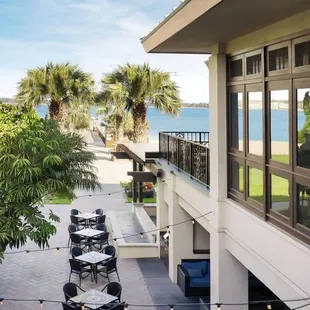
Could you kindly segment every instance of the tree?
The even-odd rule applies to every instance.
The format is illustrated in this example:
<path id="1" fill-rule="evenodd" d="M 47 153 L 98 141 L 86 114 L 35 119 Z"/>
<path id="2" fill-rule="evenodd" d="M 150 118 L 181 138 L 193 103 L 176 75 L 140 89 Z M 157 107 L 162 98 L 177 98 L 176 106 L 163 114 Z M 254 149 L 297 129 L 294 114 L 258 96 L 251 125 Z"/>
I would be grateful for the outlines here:
<path id="1" fill-rule="evenodd" d="M 115 132 L 115 141 L 122 141 L 124 137 L 124 124 L 126 111 L 124 110 L 124 106 L 126 98 L 126 93 L 122 84 L 115 80 L 113 74 L 107 74 L 101 81 L 101 86 L 102 90 L 97 97 L 97 104 L 100 108 L 97 110 L 97 114 L 106 116 L 105 120 L 109 125 L 113 127 L 113 131 Z"/>
<path id="2" fill-rule="evenodd" d="M 64 129 L 67 115 L 67 108 L 71 105 L 74 100 L 78 101 L 82 104 L 90 105 L 94 99 L 94 82 L 90 74 L 85 73 L 75 65 L 71 65 L 70 63 L 65 63 L 55 64 L 50 62 L 44 67 L 40 67 L 33 69 L 27 71 L 26 77 L 21 80 L 18 86 L 17 100 L 20 104 L 34 107 L 46 103 L 49 109 L 49 117 L 59 123 L 61 129 Z"/>
<path id="3" fill-rule="evenodd" d="M 143 143 L 148 141 L 146 114 L 148 106 L 153 106 L 162 112 L 174 115 L 178 115 L 181 105 L 177 84 L 172 81 L 169 73 L 156 69 L 151 69 L 149 64 L 137 65 L 131 64 L 127 64 L 124 66 L 120 66 L 114 71 L 106 76 L 102 82 L 104 89 L 108 89 L 111 94 L 119 94 L 121 92 L 124 97 L 124 108 L 132 113 L 134 123 L 133 136 L 134 143 Z"/>
<path id="4" fill-rule="evenodd" d="M 74 192 L 77 188 L 89 190 L 94 190 L 100 187 L 94 166 L 92 165 L 95 155 L 89 151 L 83 137 L 75 133 L 62 133 L 55 121 L 40 119 L 36 113 L 28 108 L 0 104 L 0 259 L 7 246 L 18 247 L 24 245 L 28 238 L 33 241 L 41 247 L 47 247 L 50 236 L 56 233 L 56 229 L 52 222 L 60 220 L 51 210 L 46 218 L 43 213 L 43 198 L 49 195 L 65 196 L 73 199 L 75 196 Z"/>
<path id="5" fill-rule="evenodd" d="M 67 117 L 65 123 L 65 127 L 69 130 L 78 131 L 82 129 L 88 129 L 90 128 L 90 124 L 91 118 L 89 111 L 90 107 L 88 106 L 89 105 L 83 104 L 77 100 L 74 100 L 68 109 L 67 113 Z"/>

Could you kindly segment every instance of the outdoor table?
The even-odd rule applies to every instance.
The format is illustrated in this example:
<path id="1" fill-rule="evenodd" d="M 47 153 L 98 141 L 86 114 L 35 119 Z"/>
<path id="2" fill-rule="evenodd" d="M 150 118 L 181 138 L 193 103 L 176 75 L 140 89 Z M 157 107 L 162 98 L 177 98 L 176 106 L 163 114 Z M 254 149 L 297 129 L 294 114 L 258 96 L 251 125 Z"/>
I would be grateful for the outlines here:
<path id="1" fill-rule="evenodd" d="M 75 215 L 75 217 L 83 219 L 85 219 L 86 223 L 85 227 L 86 226 L 87 226 L 91 225 L 89 223 L 90 219 L 96 218 L 100 216 L 100 214 L 85 212 L 86 213 L 82 213 Z"/>
<path id="2" fill-rule="evenodd" d="M 118 298 L 115 296 L 96 290 L 92 289 L 92 290 L 76 296 L 69 300 L 77 304 L 82 304 L 86 307 L 90 309 L 97 309 L 112 302 L 117 300 Z"/>
<path id="3" fill-rule="evenodd" d="M 88 237 L 86 238 L 92 239 L 92 238 L 102 234 L 106 232 L 103 231 L 90 228 L 86 228 L 72 233 L 78 235 L 79 235 L 83 237 Z M 91 240 L 88 244 L 90 251 L 92 248 L 92 243 Z"/>
<path id="4" fill-rule="evenodd" d="M 101 253 L 95 252 L 92 251 L 75 257 L 75 259 L 80 261 L 83 262 L 90 263 L 94 273 L 94 277 L 96 284 L 97 282 L 97 277 L 96 269 L 97 264 L 103 261 L 110 259 L 112 256 Z"/>

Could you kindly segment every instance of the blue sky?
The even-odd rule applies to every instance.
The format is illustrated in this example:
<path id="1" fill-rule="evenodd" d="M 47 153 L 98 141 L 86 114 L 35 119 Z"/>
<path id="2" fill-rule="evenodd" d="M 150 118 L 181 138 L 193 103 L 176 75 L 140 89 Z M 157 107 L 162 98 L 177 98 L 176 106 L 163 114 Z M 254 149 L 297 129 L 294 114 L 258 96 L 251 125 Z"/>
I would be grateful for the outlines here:
<path id="1" fill-rule="evenodd" d="M 13 96 L 16 91 L 16 84 L 25 74 L 26 70 L 38 66 L 45 65 L 47 61 L 61 62 L 68 61 L 78 65 L 86 71 L 92 73 L 97 82 L 103 74 L 112 70 L 118 65 L 129 61 L 137 63 L 148 61 L 152 66 L 161 68 L 166 71 L 174 72 L 173 77 L 180 87 L 182 99 L 186 102 L 197 102 L 208 101 L 208 70 L 204 63 L 208 56 L 184 55 L 153 55 L 145 53 L 139 39 L 144 36 L 175 7 L 179 5 L 180 0 L 0 0 L 0 96 Z"/>

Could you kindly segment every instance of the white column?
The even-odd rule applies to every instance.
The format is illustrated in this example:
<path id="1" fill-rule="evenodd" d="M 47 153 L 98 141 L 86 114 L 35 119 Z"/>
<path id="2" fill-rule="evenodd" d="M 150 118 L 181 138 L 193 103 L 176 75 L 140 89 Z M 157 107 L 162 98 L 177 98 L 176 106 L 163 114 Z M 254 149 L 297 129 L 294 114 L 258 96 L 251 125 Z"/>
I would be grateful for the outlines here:
<path id="1" fill-rule="evenodd" d="M 219 44 L 214 46 L 212 55 L 207 63 L 209 70 L 209 90 L 210 94 L 209 103 L 210 139 L 210 196 L 217 201 L 220 201 L 227 197 L 227 147 L 226 110 L 227 91 L 226 86 L 226 57 L 223 44 Z"/>
<path id="2" fill-rule="evenodd" d="M 225 233 L 213 232 L 211 234 L 211 251 L 210 255 L 211 267 L 211 303 L 239 303 L 248 301 L 248 270 L 232 255 L 225 249 Z M 235 306 L 227 306 L 229 310 L 248 310 L 248 305 L 237 305 Z M 216 305 L 211 310 L 217 310 Z M 223 310 L 227 307 L 222 306 Z"/>

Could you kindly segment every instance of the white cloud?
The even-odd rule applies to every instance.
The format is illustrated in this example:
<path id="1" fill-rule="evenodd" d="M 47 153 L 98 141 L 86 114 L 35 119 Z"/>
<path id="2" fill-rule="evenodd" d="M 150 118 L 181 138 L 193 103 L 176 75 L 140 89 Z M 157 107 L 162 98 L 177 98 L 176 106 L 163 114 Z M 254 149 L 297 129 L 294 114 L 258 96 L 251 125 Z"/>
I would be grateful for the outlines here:
<path id="1" fill-rule="evenodd" d="M 24 32 L 9 39 L 1 37 L 0 30 L 0 46 L 2 53 L 0 61 L 0 95 L 13 95 L 16 90 L 16 82 L 24 75 L 27 68 L 43 65 L 48 61 L 68 61 L 79 64 L 85 70 L 92 73 L 97 81 L 101 78 L 102 74 L 112 70 L 119 64 L 130 62 L 138 63 L 148 61 L 153 66 L 171 72 L 175 72 L 174 78 L 180 87 L 182 99 L 187 102 L 200 102 L 208 100 L 208 72 L 204 62 L 208 56 L 174 55 L 154 55 L 145 53 L 139 39 L 148 33 L 166 13 L 171 11 L 172 7 L 180 2 L 176 0 L 134 0 L 130 1 L 118 0 L 29 0 L 29 11 L 37 10 L 36 16 L 41 16 L 25 26 Z M 14 5 L 9 13 L 13 13 L 19 8 Z M 4 8 L 10 11 L 9 5 Z"/>

